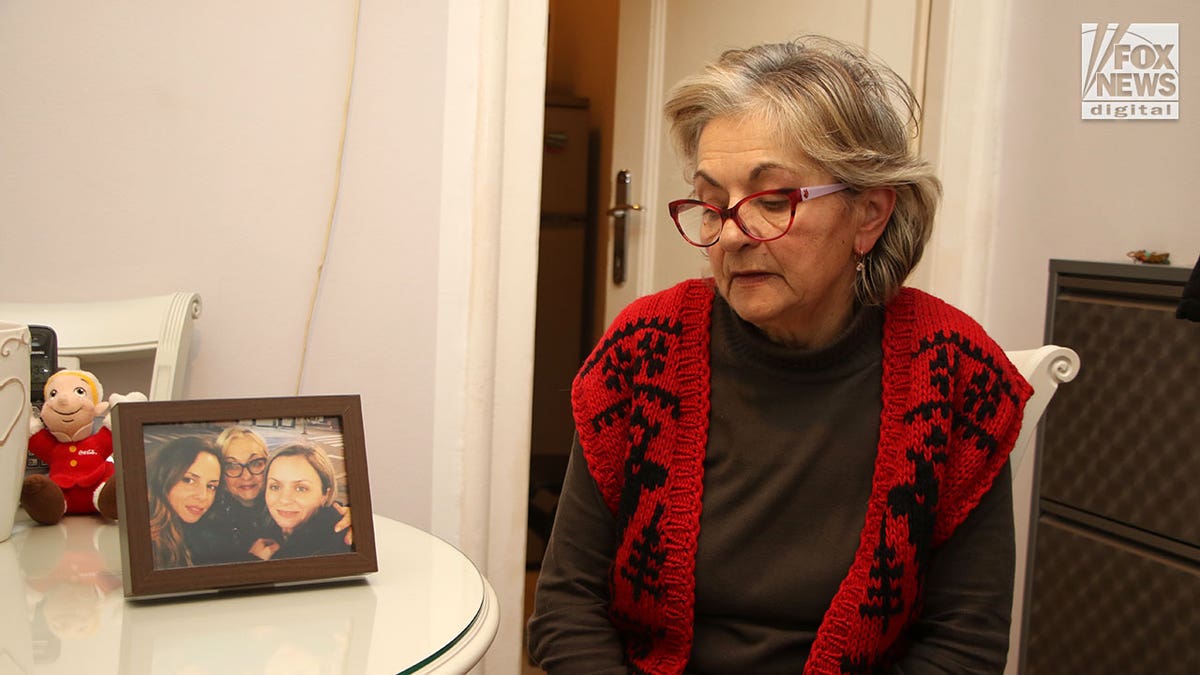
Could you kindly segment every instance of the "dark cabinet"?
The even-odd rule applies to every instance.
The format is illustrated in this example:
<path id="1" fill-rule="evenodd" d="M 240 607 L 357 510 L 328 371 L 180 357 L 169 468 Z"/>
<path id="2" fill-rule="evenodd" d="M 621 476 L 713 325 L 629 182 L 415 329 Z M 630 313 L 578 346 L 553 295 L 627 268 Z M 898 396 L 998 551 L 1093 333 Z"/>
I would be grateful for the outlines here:
<path id="1" fill-rule="evenodd" d="M 1034 543 L 1027 592 L 1028 621 L 1024 633 L 1023 673 L 1042 675 L 1069 673 L 1200 673 L 1200 324 L 1174 318 L 1188 268 L 1053 260 L 1051 266 L 1045 342 L 1070 347 L 1080 355 L 1081 367 L 1076 381 L 1059 391 L 1046 412 L 1035 487 Z"/>

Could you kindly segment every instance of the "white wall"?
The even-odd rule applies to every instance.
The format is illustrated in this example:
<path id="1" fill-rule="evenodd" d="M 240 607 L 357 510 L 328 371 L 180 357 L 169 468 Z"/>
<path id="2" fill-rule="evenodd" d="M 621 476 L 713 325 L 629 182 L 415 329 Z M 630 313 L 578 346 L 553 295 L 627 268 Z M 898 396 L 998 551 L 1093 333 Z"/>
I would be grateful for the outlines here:
<path id="1" fill-rule="evenodd" d="M 1200 142 L 1200 61 L 1194 59 L 1200 42 L 1200 4 L 1178 0 L 1148 0 L 1135 4 L 1122 0 L 1091 0 L 1075 3 L 1052 3 L 1033 0 L 1011 0 L 1003 91 L 998 184 L 997 228 L 990 243 L 988 292 L 982 320 L 994 337 L 1008 349 L 1039 345 L 1043 340 L 1048 259 L 1061 258 L 1128 262 L 1125 252 L 1138 249 L 1170 251 L 1174 265 L 1192 267 L 1200 254 L 1200 227 L 1195 218 L 1200 209 L 1200 171 L 1194 158 Z M 1173 121 L 1084 121 L 1080 119 L 1080 23 L 1097 21 L 1178 22 L 1180 31 L 1180 119 Z"/>
<path id="2" fill-rule="evenodd" d="M 357 3 L 292 0 L 91 3 L 49 1 L 0 3 L 0 299 L 19 301 L 82 301 L 190 290 L 202 295 L 185 398 L 361 393 L 375 511 L 432 531 L 463 549 L 490 579 L 501 603 L 501 628 L 485 663 L 489 672 L 517 672 L 520 656 L 538 206 L 547 6 L 545 0 L 363 0 Z"/>
<path id="3" fill-rule="evenodd" d="M 355 4 L 311 1 L 167 3 L 146 0 L 125 3 L 25 2 L 0 4 L 0 223 L 0 295 L 9 300 L 82 300 L 194 290 L 203 298 L 185 393 L 186 398 L 333 393 L 362 393 L 376 510 L 428 528 L 431 517 L 431 455 L 444 87 L 444 55 L 447 18 L 444 2 L 364 3 L 342 177 L 321 285 L 315 290 L 338 186 L 338 156 L 355 44 Z M 300 367 L 310 310 L 312 321 L 305 372 Z"/>

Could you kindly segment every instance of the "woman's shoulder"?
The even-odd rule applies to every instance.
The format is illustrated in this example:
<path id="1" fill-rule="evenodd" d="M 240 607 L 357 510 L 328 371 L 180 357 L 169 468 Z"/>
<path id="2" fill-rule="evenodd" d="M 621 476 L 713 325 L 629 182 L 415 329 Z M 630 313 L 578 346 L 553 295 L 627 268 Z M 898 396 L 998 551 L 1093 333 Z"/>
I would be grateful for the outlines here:
<path id="1" fill-rule="evenodd" d="M 587 372 L 603 354 L 615 345 L 644 331 L 649 331 L 677 335 L 698 330 L 706 334 L 709 323 L 709 316 L 715 292 L 711 279 L 689 279 L 664 290 L 637 298 L 621 310 L 609 325 L 602 339 L 598 342 L 589 358 L 585 362 L 581 372 Z"/>
<path id="2" fill-rule="evenodd" d="M 637 298 L 619 312 L 610 329 L 634 320 L 652 317 L 667 317 L 674 316 L 691 307 L 710 305 L 715 292 L 712 279 L 689 279 L 663 290 Z"/>
<path id="3" fill-rule="evenodd" d="M 321 506 L 313 516 L 312 521 L 319 521 L 329 525 L 331 530 L 333 525 L 337 523 L 344 516 L 333 506 Z"/>
<path id="4" fill-rule="evenodd" d="M 281 551 L 282 557 L 292 557 L 343 552 L 353 549 L 344 543 L 345 532 L 334 532 L 334 526 L 341 518 L 341 514 L 333 506 L 322 506 L 284 542 Z"/>
<path id="5" fill-rule="evenodd" d="M 1003 388 L 1013 393 L 1014 400 L 1024 401 L 1032 393 L 1028 384 L 1008 358 L 1003 349 L 974 318 L 940 298 L 916 289 L 904 288 L 885 306 L 884 345 L 885 361 L 891 365 L 890 372 L 902 379 L 911 360 L 918 358 L 928 360 L 931 368 L 947 368 L 952 362 L 959 365 L 949 369 L 960 378 L 969 378 L 974 369 L 961 367 L 962 361 L 957 357 L 948 357 L 950 351 L 978 364 L 1003 380 Z"/>
<path id="6" fill-rule="evenodd" d="M 302 533 L 304 538 L 320 540 L 341 540 L 344 536 L 344 532 L 334 533 L 334 527 L 342 517 L 341 513 L 332 506 L 321 506 L 297 531 Z"/>
<path id="7" fill-rule="evenodd" d="M 949 342 L 956 343 L 969 342 L 977 347 L 992 352 L 1000 351 L 1000 348 L 977 320 L 962 310 L 934 295 L 914 288 L 904 287 L 885 305 L 885 339 L 913 339 L 920 345 Z"/>
<path id="8" fill-rule="evenodd" d="M 951 325 L 980 325 L 970 315 L 939 297 L 916 288 L 904 287 L 899 290 L 896 295 L 885 307 L 886 314 L 895 317 L 908 317 L 922 325 L 936 326 L 940 324 Z"/>
<path id="9" fill-rule="evenodd" d="M 664 290 L 636 299 L 618 313 L 579 370 L 575 383 L 576 387 L 613 348 L 629 349 L 644 344 L 637 337 L 647 332 L 676 338 L 686 335 L 690 336 L 689 343 L 701 344 L 707 336 L 711 306 L 715 292 L 710 279 L 691 279 Z"/>

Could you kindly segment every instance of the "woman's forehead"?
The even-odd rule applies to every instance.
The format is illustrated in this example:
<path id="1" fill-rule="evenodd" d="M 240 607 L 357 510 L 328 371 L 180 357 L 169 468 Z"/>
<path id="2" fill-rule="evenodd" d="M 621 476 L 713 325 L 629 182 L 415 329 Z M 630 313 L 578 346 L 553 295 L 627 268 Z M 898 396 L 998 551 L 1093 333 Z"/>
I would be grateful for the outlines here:
<path id="1" fill-rule="evenodd" d="M 822 173 L 809 158 L 790 144 L 782 142 L 777 131 L 765 120 L 757 116 L 743 117 L 721 117 L 710 121 L 702 132 L 697 149 L 696 164 L 693 179 L 720 186 L 723 180 L 755 180 L 781 174 L 804 177 Z"/>
<path id="2" fill-rule="evenodd" d="M 219 473 L 220 469 L 220 462 L 215 456 L 207 452 L 200 452 L 185 471 L 187 473 L 201 474 L 214 471 Z"/>
<path id="3" fill-rule="evenodd" d="M 237 437 L 229 442 L 226 446 L 225 451 L 225 455 L 236 453 L 249 455 L 256 454 L 260 454 L 265 456 L 266 452 L 264 447 L 253 439 L 248 437 Z"/>
<path id="4" fill-rule="evenodd" d="M 277 458 L 273 461 L 269 472 L 270 476 L 283 475 L 292 480 L 303 478 L 319 477 L 318 472 L 305 457 L 297 455 L 288 455 Z"/>

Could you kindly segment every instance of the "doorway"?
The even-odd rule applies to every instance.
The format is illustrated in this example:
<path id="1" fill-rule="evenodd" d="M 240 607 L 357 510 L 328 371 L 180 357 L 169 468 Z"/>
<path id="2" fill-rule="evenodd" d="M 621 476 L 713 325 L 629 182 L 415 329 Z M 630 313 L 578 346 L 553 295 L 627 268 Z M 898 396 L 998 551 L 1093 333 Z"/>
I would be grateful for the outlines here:
<path id="1" fill-rule="evenodd" d="M 573 437 L 574 426 L 570 415 L 570 385 L 575 373 L 598 337 L 604 310 L 596 289 L 603 289 L 606 270 L 600 259 L 604 254 L 606 225 L 600 212 L 611 199 L 606 177 L 611 162 L 619 0 L 599 0 L 583 3 L 567 0 L 549 0 L 545 123 L 543 141 L 543 164 L 530 458 L 529 522 L 525 603 L 525 617 L 532 611 L 533 591 Z M 524 658 L 524 673 L 540 673 Z"/>

